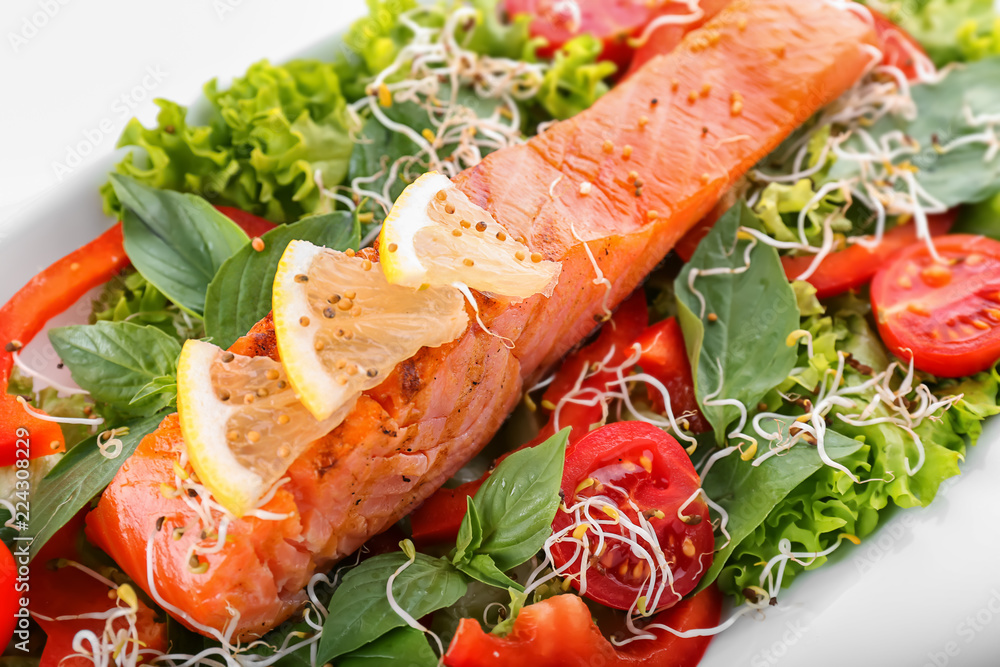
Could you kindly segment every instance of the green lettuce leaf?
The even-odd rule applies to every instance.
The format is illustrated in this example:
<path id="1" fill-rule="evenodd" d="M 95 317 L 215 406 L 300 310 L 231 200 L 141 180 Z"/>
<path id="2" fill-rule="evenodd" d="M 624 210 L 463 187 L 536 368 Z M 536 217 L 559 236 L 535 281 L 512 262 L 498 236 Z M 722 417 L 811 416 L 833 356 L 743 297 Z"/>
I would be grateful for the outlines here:
<path id="1" fill-rule="evenodd" d="M 417 7 L 417 0 L 365 0 L 370 13 L 354 22 L 344 37 L 342 48 L 338 51 L 334 66 L 341 80 L 346 97 L 352 102 L 367 95 L 366 88 L 376 74 L 390 65 L 395 59 L 403 45 L 412 38 L 413 32 L 399 20 L 400 15 Z"/>
<path id="2" fill-rule="evenodd" d="M 204 88 L 212 113 L 207 125 L 191 125 L 185 107 L 160 99 L 156 128 L 145 128 L 134 118 L 126 128 L 118 144 L 142 149 L 141 153 L 131 152 L 116 167 L 117 173 L 129 175 L 150 186 L 198 194 L 217 205 L 232 205 L 278 222 L 293 221 L 307 214 L 323 212 L 328 205 L 315 184 L 316 173 L 321 171 L 324 184 L 337 184 L 344 178 L 353 143 L 349 137 L 346 104 L 334 65 L 313 60 L 295 60 L 278 67 L 265 60 L 257 63 L 223 91 L 213 79 Z M 119 216 L 122 206 L 109 184 L 101 188 L 107 213 Z"/>
<path id="3" fill-rule="evenodd" d="M 190 318 L 139 273 L 131 269 L 109 281 L 92 305 L 91 324 L 99 322 L 127 322 L 155 327 L 181 342 L 189 338 L 199 338 L 205 333 L 201 320 Z"/>
<path id="4" fill-rule="evenodd" d="M 465 47 L 481 54 L 494 57 L 507 58 L 531 62 L 536 60 L 535 49 L 545 41 L 540 38 L 531 38 L 529 27 L 533 17 L 525 13 L 510 17 L 502 16 L 503 12 L 501 0 L 470 0 L 470 4 L 477 12 L 477 21 L 465 39 Z"/>
<path id="5" fill-rule="evenodd" d="M 542 87 L 538 95 L 538 100 L 542 106 L 553 118 L 566 119 L 589 107 L 609 89 L 606 80 L 618 70 L 613 62 L 598 60 L 603 48 L 602 42 L 590 34 L 581 34 L 567 42 L 555 55 L 552 65 L 545 73 Z"/>

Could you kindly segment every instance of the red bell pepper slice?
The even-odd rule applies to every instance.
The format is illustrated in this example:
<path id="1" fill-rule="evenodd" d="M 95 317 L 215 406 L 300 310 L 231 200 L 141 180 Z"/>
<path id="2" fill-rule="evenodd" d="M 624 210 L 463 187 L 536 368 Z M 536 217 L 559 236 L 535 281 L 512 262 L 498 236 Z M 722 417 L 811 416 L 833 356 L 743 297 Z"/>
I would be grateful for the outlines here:
<path id="1" fill-rule="evenodd" d="M 21 594 L 18 590 L 17 575 L 17 566 L 13 555 L 5 543 L 0 540 L 0 645 L 7 646 L 11 640 L 18 620 L 15 615 L 19 611 Z"/>
<path id="2" fill-rule="evenodd" d="M 90 243 L 62 258 L 34 277 L 0 308 L 0 378 L 0 466 L 12 465 L 18 453 L 18 439 L 24 439 L 24 432 L 30 434 L 30 459 L 65 450 L 64 438 L 58 424 L 40 420 L 28 414 L 12 395 L 6 394 L 13 362 L 13 353 L 31 341 L 50 319 L 64 311 L 91 289 L 106 282 L 128 265 L 129 261 L 123 249 L 121 224 L 117 224 Z"/>
<path id="3" fill-rule="evenodd" d="M 805 280 L 816 288 L 817 298 L 828 298 L 868 284 L 877 272 L 893 254 L 917 241 L 915 224 L 906 224 L 887 231 L 878 247 L 870 248 L 857 244 L 852 245 L 842 250 L 831 253 L 822 260 L 819 267 Z M 791 282 L 808 269 L 814 259 L 813 254 L 794 257 L 782 257 L 782 264 L 786 275 Z M 957 208 L 943 214 L 927 216 L 932 236 L 940 236 L 948 233 L 957 216 Z"/>

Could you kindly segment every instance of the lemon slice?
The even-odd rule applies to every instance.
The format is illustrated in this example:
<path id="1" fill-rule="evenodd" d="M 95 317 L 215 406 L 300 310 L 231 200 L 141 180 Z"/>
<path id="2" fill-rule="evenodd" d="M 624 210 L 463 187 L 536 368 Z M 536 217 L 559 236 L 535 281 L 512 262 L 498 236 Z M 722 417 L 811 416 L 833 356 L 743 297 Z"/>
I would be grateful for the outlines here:
<path id="1" fill-rule="evenodd" d="M 183 347 L 178 363 L 178 414 L 190 461 L 201 482 L 209 489 L 216 500 L 238 517 L 253 509 L 256 503 L 285 472 L 289 466 L 313 441 L 329 432 L 341 422 L 353 406 L 359 394 L 343 402 L 338 410 L 320 422 L 298 401 L 281 364 L 267 357 L 248 357 L 227 352 L 211 344 L 189 339 Z"/>
<path id="2" fill-rule="evenodd" d="M 384 222 L 379 241 L 382 268 L 389 282 L 412 287 L 461 283 L 481 292 L 515 298 L 525 298 L 538 293 L 550 296 L 557 282 L 561 267 L 560 263 L 543 260 L 542 256 L 511 236 L 486 210 L 474 204 L 443 175 L 430 171 L 422 175 L 401 193 Z"/>
<path id="3" fill-rule="evenodd" d="M 316 246 L 306 241 L 291 241 L 279 262 L 274 282 L 272 306 L 277 343 L 283 365 L 302 402 L 317 419 L 324 419 L 335 412 L 350 396 L 380 384 L 397 364 L 411 357 L 422 347 L 435 347 L 454 340 L 466 330 L 468 322 L 463 295 L 455 287 L 437 287 L 420 290 L 388 283 L 377 263 L 361 257 Z"/>

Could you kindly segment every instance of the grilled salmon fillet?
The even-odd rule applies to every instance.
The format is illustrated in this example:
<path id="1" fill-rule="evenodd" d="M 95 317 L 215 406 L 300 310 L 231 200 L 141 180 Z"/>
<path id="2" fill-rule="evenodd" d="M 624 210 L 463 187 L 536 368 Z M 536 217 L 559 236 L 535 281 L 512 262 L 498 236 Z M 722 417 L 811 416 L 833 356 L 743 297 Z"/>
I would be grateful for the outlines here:
<path id="1" fill-rule="evenodd" d="M 406 514 L 438 488 L 486 444 L 521 397 L 523 389 L 588 334 L 607 311 L 628 295 L 692 225 L 713 207 L 727 188 L 821 107 L 842 94 L 862 75 L 872 58 L 862 45 L 876 43 L 872 28 L 854 14 L 818 0 L 738 0 L 701 28 L 690 33 L 674 52 L 653 59 L 588 110 L 517 147 L 500 150 L 456 178 L 457 186 L 516 236 L 523 234 L 532 250 L 564 265 L 559 283 L 551 298 L 537 296 L 520 302 L 479 296 L 479 307 L 487 328 L 516 342 L 512 351 L 475 324 L 453 343 L 422 351 L 398 366 L 382 385 L 365 393 L 342 425 L 318 441 L 287 470 L 290 479 L 264 508 L 288 518 L 270 521 L 251 517 L 231 522 L 226 548 L 207 557 L 207 572 L 193 572 L 186 557 L 190 541 L 204 538 L 193 530 L 174 540 L 172 528 L 196 524 L 196 517 L 181 499 L 164 497 L 160 484 L 171 481 L 183 442 L 176 414 L 166 418 L 127 461 L 87 519 L 87 536 L 114 558 L 135 581 L 168 605 L 167 609 L 198 630 L 227 628 L 243 639 L 261 635 L 292 614 L 304 602 L 307 581 Z M 271 319 L 265 319 L 233 347 L 236 352 L 276 356 Z M 599 281 L 583 241 L 610 287 Z"/>

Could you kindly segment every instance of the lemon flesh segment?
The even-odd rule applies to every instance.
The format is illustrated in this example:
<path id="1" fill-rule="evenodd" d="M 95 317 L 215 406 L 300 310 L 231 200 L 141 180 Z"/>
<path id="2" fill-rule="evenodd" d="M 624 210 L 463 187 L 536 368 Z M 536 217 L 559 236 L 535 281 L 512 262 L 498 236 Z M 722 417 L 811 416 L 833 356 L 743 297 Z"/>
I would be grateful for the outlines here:
<path id="1" fill-rule="evenodd" d="M 279 263 L 274 282 L 272 306 L 277 343 L 283 365 L 302 402 L 317 419 L 326 419 L 353 395 L 376 386 L 401 362 L 411 357 L 423 347 L 436 347 L 458 338 L 469 327 L 463 295 L 454 287 L 436 287 L 420 290 L 388 283 L 377 262 L 316 246 L 304 241 L 292 241 L 287 247 Z"/>
<path id="2" fill-rule="evenodd" d="M 311 443 L 337 426 L 357 401 L 357 393 L 329 418 L 319 421 L 299 402 L 281 364 L 267 357 L 249 357 L 226 352 L 211 344 L 189 339 L 184 345 L 178 364 L 178 412 L 189 459 L 202 484 L 206 486 L 218 502 L 238 518 L 251 510 L 296 459 Z"/>
<path id="3" fill-rule="evenodd" d="M 481 292 L 515 298 L 525 298 L 539 293 L 550 296 L 557 282 L 561 267 L 560 263 L 546 260 L 515 238 L 484 209 L 476 205 L 445 176 L 435 172 L 429 172 L 420 177 L 402 192 L 384 222 L 379 241 L 382 266 L 389 282 L 414 287 L 462 283 Z"/>

